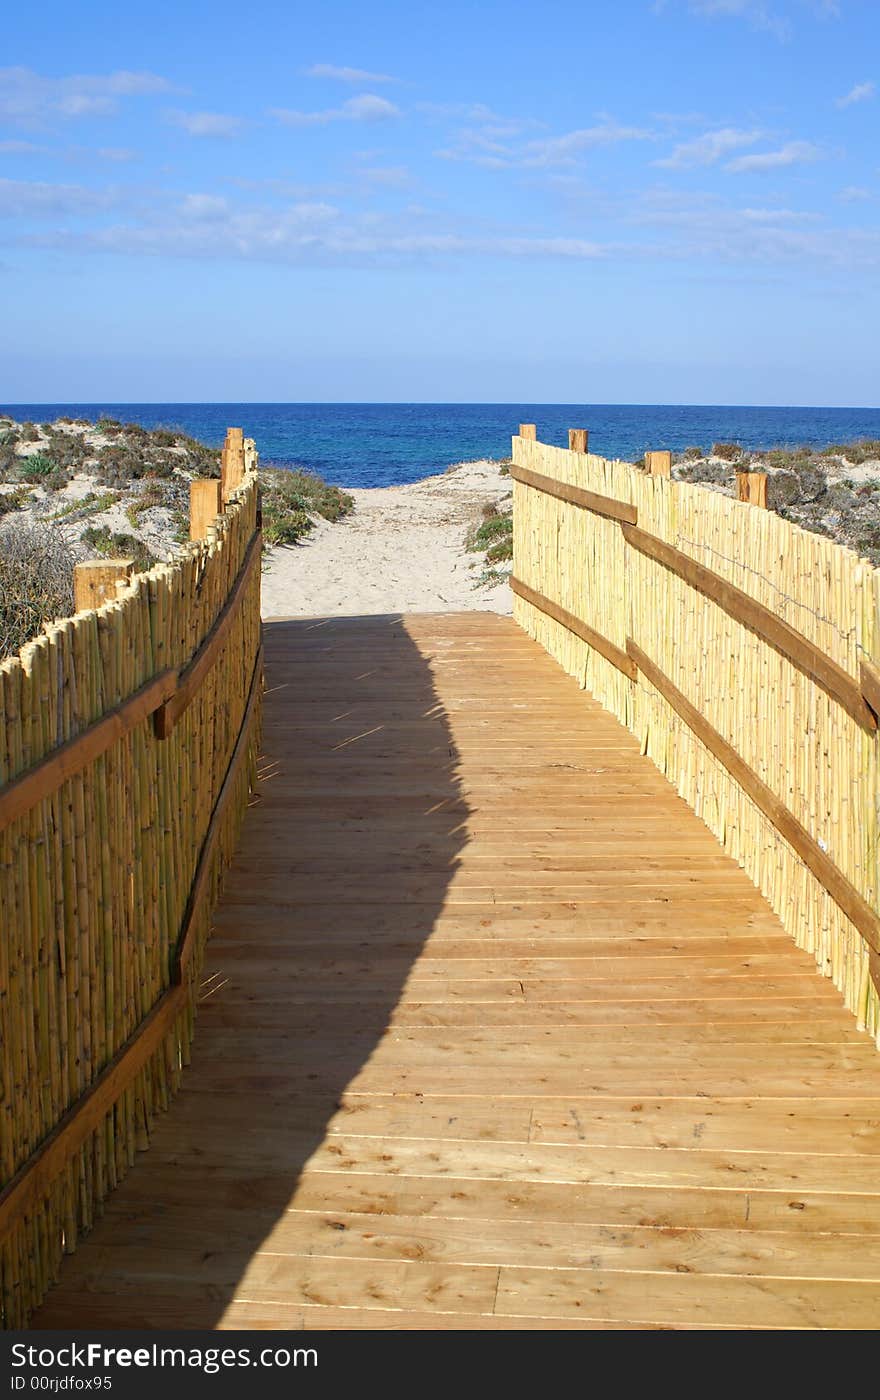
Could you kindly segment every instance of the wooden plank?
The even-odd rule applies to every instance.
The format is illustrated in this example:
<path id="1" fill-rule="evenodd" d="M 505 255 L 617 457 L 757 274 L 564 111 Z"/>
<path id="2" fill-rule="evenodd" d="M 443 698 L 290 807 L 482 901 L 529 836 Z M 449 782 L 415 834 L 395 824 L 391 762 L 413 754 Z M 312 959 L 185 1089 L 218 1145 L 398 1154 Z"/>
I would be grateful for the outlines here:
<path id="1" fill-rule="evenodd" d="M 880 918 L 794 816 L 722 736 L 718 733 L 635 642 L 628 640 L 627 650 L 650 683 L 659 691 L 699 739 L 722 764 L 790 845 L 875 953 L 880 953 Z"/>
<path id="2" fill-rule="evenodd" d="M 820 1326 L 863 1316 L 880 1265 L 880 1061 L 808 954 L 794 948 L 761 897 L 625 733 L 504 618 L 312 621 L 268 626 L 264 777 L 229 876 L 199 989 L 199 1029 L 184 1089 L 53 1291 L 33 1326 L 605 1328 L 788 1325 L 793 1310 Z"/>
<path id="3" fill-rule="evenodd" d="M 588 440 L 589 438 L 588 429 L 568 429 L 569 445 L 569 450 L 584 454 L 588 453 Z"/>
<path id="4" fill-rule="evenodd" d="M 522 439 L 527 440 L 536 441 L 536 424 L 519 424 L 519 435 Z"/>
<path id="5" fill-rule="evenodd" d="M 713 601 L 732 617 L 771 646 L 845 709 L 848 714 L 865 730 L 872 733 L 877 730 L 877 718 L 863 696 L 860 683 L 817 647 L 769 609 L 734 585 L 681 551 L 634 526 L 624 523 L 621 530 L 630 545 L 662 564 Z"/>
<path id="6" fill-rule="evenodd" d="M 736 473 L 737 496 L 739 500 L 765 509 L 767 508 L 767 474 L 763 472 L 738 471 Z"/>
<path id="7" fill-rule="evenodd" d="M 236 617 L 243 594 L 249 584 L 253 570 L 259 567 L 261 556 L 261 534 L 258 529 L 252 537 L 234 585 L 223 607 L 209 632 L 187 666 L 180 671 L 176 690 L 172 697 L 158 709 L 154 720 L 157 738 L 162 739 L 167 737 L 195 697 L 209 672 L 218 659 Z"/>
<path id="8" fill-rule="evenodd" d="M 131 559 L 116 559 L 103 558 L 74 564 L 74 612 L 78 613 L 95 609 L 116 598 L 119 584 L 128 583 L 135 565 Z"/>
<path id="9" fill-rule="evenodd" d="M 189 538 L 194 541 L 204 540 L 223 508 L 220 479 L 199 478 L 190 482 L 190 507 Z"/>
<path id="10" fill-rule="evenodd" d="M 614 644 L 560 605 L 547 598 L 512 575 L 509 582 L 514 593 L 582 639 L 619 670 L 632 679 L 636 678 L 637 668 L 625 651 Z"/>
<path id="11" fill-rule="evenodd" d="M 876 717 L 880 720 L 880 671 L 864 657 L 860 661 L 860 682 L 862 695 Z"/>
<path id="12" fill-rule="evenodd" d="M 565 483 L 514 464 L 509 471 L 513 480 L 573 505 L 606 517 L 635 525 L 638 517 L 636 506 Z"/>
<path id="13" fill-rule="evenodd" d="M 122 737 L 151 715 L 175 693 L 178 675 L 172 670 L 165 670 L 154 677 L 116 708 L 110 711 L 80 733 L 49 753 L 42 761 L 0 789 L 0 831 L 58 789 L 67 780 L 85 769 Z"/>
<path id="14" fill-rule="evenodd" d="M 672 454 L 670 450 L 654 450 L 645 452 L 644 456 L 645 466 L 649 474 L 654 476 L 671 477 L 672 461 Z"/>

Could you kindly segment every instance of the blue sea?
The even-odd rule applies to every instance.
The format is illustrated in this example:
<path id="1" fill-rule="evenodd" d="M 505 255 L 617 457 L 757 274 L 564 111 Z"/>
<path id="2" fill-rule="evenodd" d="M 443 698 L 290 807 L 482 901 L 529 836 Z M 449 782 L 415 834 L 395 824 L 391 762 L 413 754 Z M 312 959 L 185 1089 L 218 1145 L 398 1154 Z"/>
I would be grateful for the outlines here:
<path id="1" fill-rule="evenodd" d="M 49 421 L 63 415 L 96 419 L 102 414 L 149 428 L 161 426 L 179 428 L 213 446 L 221 446 L 227 425 L 241 426 L 256 441 L 263 465 L 306 467 L 339 486 L 381 486 L 411 482 L 439 472 L 454 463 L 485 457 L 502 458 L 510 455 L 510 440 L 520 422 L 535 422 L 541 441 L 567 446 L 568 427 L 588 427 L 591 450 L 607 457 L 640 458 L 646 449 L 700 447 L 708 449 L 714 441 L 735 441 L 750 449 L 803 444 L 820 447 L 864 437 L 880 439 L 880 409 L 566 404 L 373 404 L 298 403 L 276 404 L 110 403 L 5 404 L 0 410 L 18 420 Z"/>

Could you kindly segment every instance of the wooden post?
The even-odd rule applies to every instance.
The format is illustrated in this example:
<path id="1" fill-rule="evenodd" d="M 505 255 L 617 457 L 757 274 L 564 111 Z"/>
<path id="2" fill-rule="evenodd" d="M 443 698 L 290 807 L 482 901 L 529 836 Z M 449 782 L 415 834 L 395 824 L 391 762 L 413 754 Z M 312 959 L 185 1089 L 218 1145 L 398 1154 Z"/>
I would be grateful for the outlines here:
<path id="1" fill-rule="evenodd" d="M 762 472 L 738 471 L 736 472 L 737 496 L 739 500 L 767 509 L 767 474 Z"/>
<path id="2" fill-rule="evenodd" d="M 117 585 L 121 582 L 128 582 L 135 564 L 129 559 L 103 559 L 78 562 L 74 568 L 74 611 L 78 612 L 96 609 L 117 596 Z"/>
<path id="3" fill-rule="evenodd" d="M 672 461 L 672 452 L 667 450 L 660 450 L 656 451 L 646 451 L 644 455 L 645 465 L 649 474 L 667 477 L 671 477 Z"/>
<path id="4" fill-rule="evenodd" d="M 569 429 L 569 450 L 586 454 L 588 451 L 588 429 Z"/>
<path id="5" fill-rule="evenodd" d="M 221 494 L 221 481 L 217 479 L 196 479 L 190 483 L 190 540 L 196 541 L 205 539 L 209 528 L 223 509 Z"/>
<path id="6" fill-rule="evenodd" d="M 254 438 L 244 439 L 244 466 L 246 472 L 252 472 L 257 469 L 258 455 Z"/>
<path id="7" fill-rule="evenodd" d="M 244 474 L 244 451 L 243 430 L 239 427 L 229 427 L 227 431 L 225 444 L 221 454 L 222 499 L 225 504 L 241 482 Z"/>
<path id="8" fill-rule="evenodd" d="M 519 424 L 519 436 L 524 439 L 536 441 L 536 424 Z"/>

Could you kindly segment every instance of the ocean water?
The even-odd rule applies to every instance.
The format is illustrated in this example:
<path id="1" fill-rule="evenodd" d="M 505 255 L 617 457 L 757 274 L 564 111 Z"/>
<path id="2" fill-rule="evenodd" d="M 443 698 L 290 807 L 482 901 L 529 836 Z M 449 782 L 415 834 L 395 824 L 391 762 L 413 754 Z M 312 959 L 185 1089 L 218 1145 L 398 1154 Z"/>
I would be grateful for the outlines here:
<path id="1" fill-rule="evenodd" d="M 0 405 L 0 410 L 19 420 L 50 421 L 63 415 L 96 419 L 102 414 L 148 427 L 177 427 L 213 446 L 221 446 L 227 425 L 243 426 L 246 435 L 255 438 L 263 465 L 299 466 L 314 470 L 334 484 L 345 486 L 381 486 L 411 482 L 442 471 L 452 463 L 485 457 L 502 458 L 510 455 L 510 439 L 520 422 L 535 422 L 540 440 L 566 446 L 568 427 L 588 427 L 591 450 L 607 457 L 639 458 L 646 449 L 701 447 L 708 449 L 714 441 L 735 441 L 750 449 L 802 444 L 820 447 L 864 437 L 880 439 L 880 408 L 818 408 L 563 404 L 210 404 L 172 403 L 12 404 Z"/>

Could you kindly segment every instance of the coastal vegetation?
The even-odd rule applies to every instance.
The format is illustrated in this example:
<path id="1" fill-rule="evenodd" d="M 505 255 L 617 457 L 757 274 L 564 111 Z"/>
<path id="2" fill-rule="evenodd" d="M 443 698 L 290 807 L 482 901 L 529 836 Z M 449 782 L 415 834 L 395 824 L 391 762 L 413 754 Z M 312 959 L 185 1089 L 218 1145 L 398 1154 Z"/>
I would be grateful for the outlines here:
<path id="1" fill-rule="evenodd" d="M 220 452 L 171 426 L 150 429 L 104 416 L 96 422 L 65 417 L 51 423 L 17 422 L 0 416 L 0 659 L 13 653 L 49 621 L 69 613 L 73 607 L 72 575 L 75 562 L 88 557 L 123 557 L 133 559 L 136 571 L 147 569 L 189 537 L 189 486 L 192 479 L 220 476 Z M 310 472 L 268 468 L 261 471 L 265 546 L 293 545 L 310 531 L 318 519 L 334 523 L 353 509 L 353 498 Z"/>

